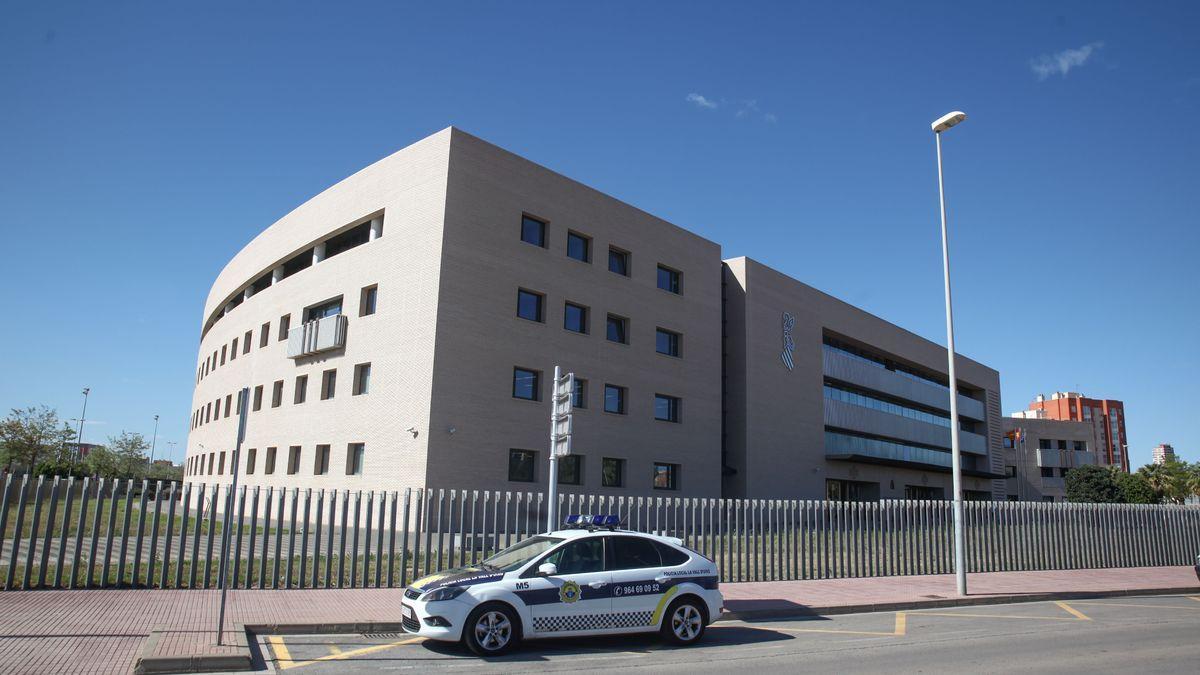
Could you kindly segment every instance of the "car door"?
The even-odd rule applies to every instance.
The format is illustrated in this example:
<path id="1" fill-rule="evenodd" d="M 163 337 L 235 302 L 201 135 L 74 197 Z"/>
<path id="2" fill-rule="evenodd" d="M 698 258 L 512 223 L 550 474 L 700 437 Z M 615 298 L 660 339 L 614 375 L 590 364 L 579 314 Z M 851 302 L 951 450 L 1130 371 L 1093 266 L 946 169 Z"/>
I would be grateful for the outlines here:
<path id="1" fill-rule="evenodd" d="M 628 535 L 613 535 L 607 537 L 606 547 L 609 555 L 609 566 L 612 576 L 612 624 L 615 629 L 624 629 L 628 632 L 657 626 L 661 614 L 666 608 L 661 606 L 667 601 L 668 579 L 661 572 L 662 563 L 660 553 L 654 542 L 648 538 Z"/>
<path id="2" fill-rule="evenodd" d="M 604 537 L 592 536 L 575 539 L 550 552 L 531 567 L 522 580 L 528 582 L 529 588 L 517 594 L 529 605 L 535 634 L 564 634 L 582 631 L 593 632 L 607 628 L 611 611 L 610 584 L 612 575 L 605 569 Z M 545 577 L 537 575 L 538 566 L 551 562 L 559 568 L 555 575 Z"/>

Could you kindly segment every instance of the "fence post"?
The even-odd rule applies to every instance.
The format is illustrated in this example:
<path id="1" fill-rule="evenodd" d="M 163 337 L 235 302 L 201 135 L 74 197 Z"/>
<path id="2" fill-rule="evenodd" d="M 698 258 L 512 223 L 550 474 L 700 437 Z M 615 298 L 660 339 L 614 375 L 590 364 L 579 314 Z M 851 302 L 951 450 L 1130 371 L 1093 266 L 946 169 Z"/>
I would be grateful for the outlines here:
<path id="1" fill-rule="evenodd" d="M 169 573 L 171 561 L 172 542 L 174 531 L 174 521 L 176 505 L 178 483 L 171 481 L 168 499 L 168 509 L 166 529 L 163 542 L 164 544 L 164 552 L 162 560 L 160 580 L 159 585 L 161 589 L 167 589 L 169 585 Z"/>
<path id="2" fill-rule="evenodd" d="M 84 477 L 81 484 L 80 507 L 76 530 L 74 547 L 71 570 L 67 588 L 74 589 L 78 578 L 83 537 L 86 525 L 87 509 L 89 499 L 90 477 Z M 6 522 L 6 514 L 0 517 L 0 523 Z M 5 500 L 7 503 L 7 486 L 6 484 Z M 89 558 L 89 568 L 92 563 Z"/>

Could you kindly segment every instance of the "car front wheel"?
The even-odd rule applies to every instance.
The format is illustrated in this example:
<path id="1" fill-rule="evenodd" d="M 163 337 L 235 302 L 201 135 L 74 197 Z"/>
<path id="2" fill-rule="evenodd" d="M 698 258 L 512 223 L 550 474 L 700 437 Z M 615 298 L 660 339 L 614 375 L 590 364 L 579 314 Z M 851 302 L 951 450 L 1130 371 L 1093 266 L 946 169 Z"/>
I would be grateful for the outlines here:
<path id="1" fill-rule="evenodd" d="M 489 604 L 480 606 L 470 614 L 464 628 L 464 640 L 468 648 L 478 656 L 497 656 L 506 653 L 520 642 L 519 620 L 512 609 L 502 604 Z"/>
<path id="2" fill-rule="evenodd" d="M 669 642 L 678 645 L 689 645 L 698 642 L 704 634 L 706 625 L 705 609 L 698 600 L 692 597 L 688 597 L 677 600 L 671 604 L 667 612 L 661 627 L 662 636 Z"/>

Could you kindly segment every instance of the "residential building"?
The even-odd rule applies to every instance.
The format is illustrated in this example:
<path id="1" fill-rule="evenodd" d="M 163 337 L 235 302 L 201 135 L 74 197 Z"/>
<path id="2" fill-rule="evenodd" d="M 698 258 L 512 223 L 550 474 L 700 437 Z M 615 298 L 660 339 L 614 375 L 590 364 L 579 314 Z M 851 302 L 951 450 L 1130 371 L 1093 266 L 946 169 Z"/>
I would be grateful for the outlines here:
<path id="1" fill-rule="evenodd" d="M 249 420 L 239 472 L 245 486 L 381 490 L 423 487 L 541 492 L 546 485 L 549 405 L 555 365 L 575 374 L 573 455 L 558 462 L 562 491 L 635 496 L 830 498 L 949 497 L 949 395 L 945 349 L 744 257 L 722 262 L 719 245 L 451 127 L 407 147 L 327 189 L 257 235 L 217 275 L 203 313 L 186 466 L 187 481 L 222 484 L 230 481 L 240 392 L 246 386 Z M 971 498 L 1004 498 L 998 373 L 959 355 L 961 434 L 967 492 Z"/>
<path id="2" fill-rule="evenodd" d="M 1160 444 L 1153 449 L 1152 454 L 1152 464 L 1162 465 L 1177 459 L 1176 455 L 1172 446 L 1168 444 Z"/>
<path id="3" fill-rule="evenodd" d="M 1102 465 L 1100 449 L 1103 445 L 1100 420 L 1095 418 L 1087 421 L 1066 421 L 1037 416 L 1015 415 L 1003 419 L 1006 490 L 1006 498 L 1011 501 L 1035 501 L 1058 502 L 1066 501 L 1065 478 L 1072 468 L 1088 465 Z"/>
<path id="4" fill-rule="evenodd" d="M 1120 467 L 1123 471 L 1129 472 L 1129 464 L 1127 438 L 1125 428 L 1125 414 L 1123 404 L 1120 400 L 1088 398 L 1077 392 L 1059 392 L 1052 393 L 1049 399 L 1040 394 L 1028 406 L 1028 411 L 1034 411 L 1048 419 L 1080 421 L 1098 420 L 1101 425 L 1102 442 L 1099 448 L 1099 455 L 1103 464 Z"/>

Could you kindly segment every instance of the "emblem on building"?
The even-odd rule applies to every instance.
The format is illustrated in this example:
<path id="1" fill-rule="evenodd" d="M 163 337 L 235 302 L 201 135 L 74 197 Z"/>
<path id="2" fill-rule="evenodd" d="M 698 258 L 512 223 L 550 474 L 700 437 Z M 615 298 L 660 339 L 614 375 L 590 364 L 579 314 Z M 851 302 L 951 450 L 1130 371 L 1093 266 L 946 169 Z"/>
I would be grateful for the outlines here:
<path id="1" fill-rule="evenodd" d="M 575 581 L 567 580 L 559 590 L 560 601 L 568 604 L 573 603 L 580 599 L 581 594 L 581 590 L 579 586 Z"/>
<path id="2" fill-rule="evenodd" d="M 784 312 L 782 315 L 782 334 L 783 350 L 781 356 L 783 363 L 788 370 L 792 371 L 794 367 L 792 356 L 795 346 L 791 332 L 795 323 L 795 319 L 790 313 Z"/>

